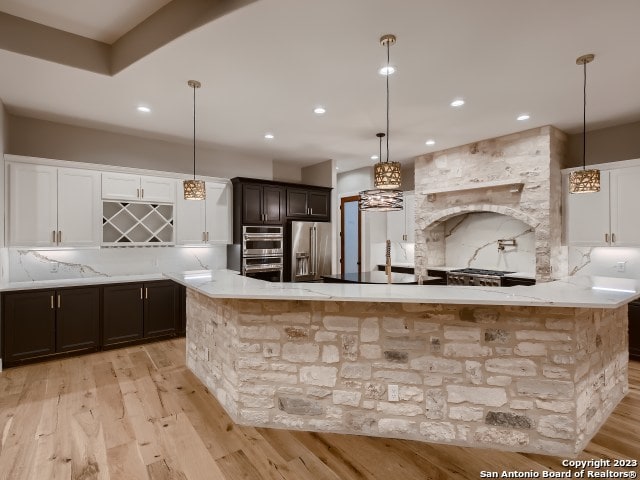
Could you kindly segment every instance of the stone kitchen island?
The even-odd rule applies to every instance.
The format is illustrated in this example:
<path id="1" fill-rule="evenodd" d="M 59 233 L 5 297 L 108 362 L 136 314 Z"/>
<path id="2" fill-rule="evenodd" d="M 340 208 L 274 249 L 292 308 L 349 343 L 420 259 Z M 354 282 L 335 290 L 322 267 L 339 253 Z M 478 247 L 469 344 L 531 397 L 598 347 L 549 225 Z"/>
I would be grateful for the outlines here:
<path id="1" fill-rule="evenodd" d="M 597 277 L 586 277 L 513 288 L 404 285 L 305 284 L 269 283 L 221 270 L 166 275 L 187 287 L 187 365 L 224 407 L 234 421 L 243 425 L 401 438 L 440 443 L 567 456 L 579 454 L 628 390 L 627 302 L 639 296 L 636 282 Z"/>

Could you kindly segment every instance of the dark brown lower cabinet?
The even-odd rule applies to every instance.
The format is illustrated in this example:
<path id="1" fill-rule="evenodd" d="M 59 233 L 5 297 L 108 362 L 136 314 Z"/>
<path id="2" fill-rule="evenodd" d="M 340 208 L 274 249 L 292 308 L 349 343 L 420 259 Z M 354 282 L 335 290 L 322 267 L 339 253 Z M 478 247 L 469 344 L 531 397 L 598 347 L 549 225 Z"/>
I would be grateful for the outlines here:
<path id="1" fill-rule="evenodd" d="M 34 361 L 116 347 L 185 334 L 185 288 L 169 280 L 147 282 L 52 289 L 27 290 L 2 293 L 1 354 L 3 365 L 8 367 Z"/>
<path id="2" fill-rule="evenodd" d="M 177 285 L 171 281 L 159 281 L 151 283 L 144 284 L 145 293 L 144 312 L 144 337 L 146 338 L 171 335 L 175 335 L 178 327 L 179 307 L 179 290 Z"/>
<path id="3" fill-rule="evenodd" d="M 86 288 L 70 288 L 57 291 L 56 306 L 56 352 L 66 352 L 86 349 L 97 350 L 99 346 L 100 302 L 100 287 L 88 287 Z"/>
<path id="4" fill-rule="evenodd" d="M 103 287 L 103 330 L 102 343 L 103 347 L 109 347 L 138 342 L 148 338 L 175 336 L 178 329 L 179 307 L 179 286 L 173 282 L 169 280 L 141 283 L 109 285 Z"/>
<path id="5" fill-rule="evenodd" d="M 99 298 L 99 287 L 81 287 L 55 290 L 36 290 L 4 293 L 3 298 L 3 363 L 9 366 L 39 358 L 76 351 L 96 351 L 99 346 L 99 323 L 100 319 Z"/>
<path id="6" fill-rule="evenodd" d="M 640 360 L 640 300 L 635 300 L 628 305 L 628 309 L 629 353 L 630 358 L 636 360 Z"/>
<path id="7" fill-rule="evenodd" d="M 144 310 L 144 296 L 143 291 L 144 287 L 142 283 L 109 285 L 103 287 L 103 311 L 102 346 L 111 346 L 138 341 L 143 338 Z"/>

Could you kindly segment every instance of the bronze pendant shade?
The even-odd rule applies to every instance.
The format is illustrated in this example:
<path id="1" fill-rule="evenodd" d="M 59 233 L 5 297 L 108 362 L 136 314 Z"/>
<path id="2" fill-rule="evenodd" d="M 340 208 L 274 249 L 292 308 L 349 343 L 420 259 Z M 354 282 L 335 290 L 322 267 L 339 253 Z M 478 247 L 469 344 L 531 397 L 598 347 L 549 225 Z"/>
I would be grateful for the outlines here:
<path id="1" fill-rule="evenodd" d="M 193 179 L 185 180 L 183 182 L 184 200 L 206 200 L 206 188 L 204 180 L 196 180 L 195 162 L 196 158 L 195 143 L 196 111 L 195 93 L 196 89 L 201 87 L 201 83 L 195 80 L 189 80 L 187 85 L 193 89 Z"/>
<path id="2" fill-rule="evenodd" d="M 588 54 L 580 57 L 576 60 L 576 64 L 583 65 L 583 76 L 584 80 L 583 87 L 583 169 L 571 172 L 569 176 L 569 189 L 570 193 L 594 193 L 600 191 L 600 171 L 596 169 L 586 169 L 586 65 L 594 60 L 594 54 Z"/>

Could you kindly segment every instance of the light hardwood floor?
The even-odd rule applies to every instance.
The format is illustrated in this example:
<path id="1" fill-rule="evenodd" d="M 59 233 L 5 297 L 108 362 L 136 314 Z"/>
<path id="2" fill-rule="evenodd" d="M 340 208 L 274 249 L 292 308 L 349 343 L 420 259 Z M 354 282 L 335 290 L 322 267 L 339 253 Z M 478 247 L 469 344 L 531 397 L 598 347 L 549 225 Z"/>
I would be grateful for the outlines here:
<path id="1" fill-rule="evenodd" d="M 524 470 L 566 470 L 555 457 L 501 452 L 378 438 L 288 431 L 235 426 L 202 384 L 184 366 L 184 338 L 11 369 L 0 373 L 0 479 L 191 479 L 273 479 L 277 480 L 328 479 L 478 479 L 481 471 Z M 579 459 L 640 459 L 640 362 L 632 362 L 630 369 L 630 391 Z"/>

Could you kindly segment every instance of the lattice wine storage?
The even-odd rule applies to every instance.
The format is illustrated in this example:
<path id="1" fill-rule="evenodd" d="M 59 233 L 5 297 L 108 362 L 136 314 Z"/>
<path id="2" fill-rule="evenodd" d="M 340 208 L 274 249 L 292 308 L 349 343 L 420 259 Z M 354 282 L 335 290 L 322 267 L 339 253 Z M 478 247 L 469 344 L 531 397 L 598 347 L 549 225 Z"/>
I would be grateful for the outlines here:
<path id="1" fill-rule="evenodd" d="M 103 227 L 102 246 L 109 246 L 169 245 L 174 245 L 174 206 L 170 204 L 137 203 L 113 201 L 103 201 Z"/>

